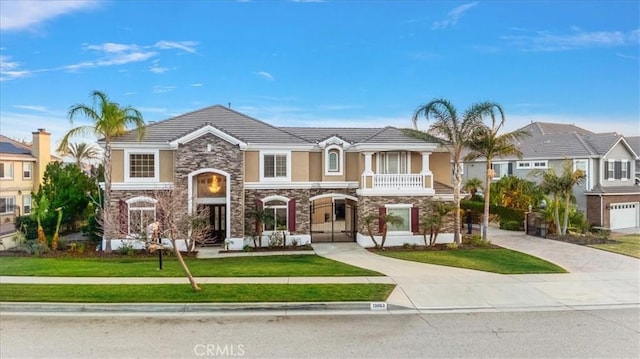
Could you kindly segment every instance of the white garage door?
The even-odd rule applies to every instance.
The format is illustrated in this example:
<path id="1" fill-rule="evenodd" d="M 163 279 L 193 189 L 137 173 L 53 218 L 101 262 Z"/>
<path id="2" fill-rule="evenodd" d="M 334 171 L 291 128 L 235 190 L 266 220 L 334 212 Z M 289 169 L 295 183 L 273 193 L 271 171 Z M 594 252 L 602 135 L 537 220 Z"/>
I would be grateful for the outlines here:
<path id="1" fill-rule="evenodd" d="M 638 227 L 638 221 L 640 208 L 640 204 L 637 202 L 633 203 L 618 203 L 610 205 L 610 228 L 613 229 L 627 228 L 634 227 Z"/>

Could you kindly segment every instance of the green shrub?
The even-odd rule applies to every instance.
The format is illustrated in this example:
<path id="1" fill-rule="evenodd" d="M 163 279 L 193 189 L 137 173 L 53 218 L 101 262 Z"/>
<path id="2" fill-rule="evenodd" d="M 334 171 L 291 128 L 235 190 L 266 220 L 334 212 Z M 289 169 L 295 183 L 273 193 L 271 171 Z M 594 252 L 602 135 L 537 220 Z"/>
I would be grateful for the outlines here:
<path id="1" fill-rule="evenodd" d="M 479 234 L 476 234 L 472 235 L 468 235 L 463 237 L 463 245 L 468 245 L 476 247 L 486 247 L 490 245 L 490 241 L 483 241 L 481 236 Z"/>
<path id="2" fill-rule="evenodd" d="M 252 247 L 247 244 L 248 245 L 244 245 L 243 250 L 245 252 L 251 252 L 253 251 L 253 247 Z"/>
<path id="3" fill-rule="evenodd" d="M 515 221 L 511 220 L 505 221 L 501 220 L 500 223 L 500 228 L 506 230 L 515 231 L 519 231 L 523 229 L 523 222 L 521 221 Z"/>
<path id="4" fill-rule="evenodd" d="M 452 243 L 447 243 L 446 246 L 447 249 L 456 249 L 458 248 L 458 244 L 455 242 L 450 242 Z"/>

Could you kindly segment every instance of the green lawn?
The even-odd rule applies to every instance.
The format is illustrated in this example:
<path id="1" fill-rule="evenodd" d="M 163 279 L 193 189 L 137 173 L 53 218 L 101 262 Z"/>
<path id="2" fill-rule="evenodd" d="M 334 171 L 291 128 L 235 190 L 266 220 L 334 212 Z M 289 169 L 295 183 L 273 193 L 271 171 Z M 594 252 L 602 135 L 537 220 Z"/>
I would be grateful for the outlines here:
<path id="1" fill-rule="evenodd" d="M 465 249 L 434 251 L 384 251 L 376 253 L 386 256 L 406 260 L 439 265 L 472 269 L 503 274 L 522 274 L 545 273 L 567 273 L 564 269 L 556 265 L 536 257 L 519 252 L 502 248 L 497 249 Z"/>
<path id="2" fill-rule="evenodd" d="M 600 249 L 620 254 L 631 256 L 636 258 L 640 258 L 640 235 L 627 235 L 611 238 L 617 242 L 619 243 L 598 244 L 592 245 L 589 246 L 591 247 Z"/>
<path id="3" fill-rule="evenodd" d="M 0 257 L 0 274 L 7 276 L 66 276 L 89 277 L 180 277 L 185 276 L 176 258 L 165 258 L 163 262 L 163 271 L 158 271 L 158 258 L 146 257 L 84 258 Z M 186 258 L 187 263 L 192 274 L 197 277 L 280 277 L 295 276 L 299 277 L 310 276 L 380 276 L 380 273 L 352 266 L 315 255 L 284 255 L 282 256 L 262 256 L 204 259 Z"/>
<path id="4" fill-rule="evenodd" d="M 260 302 L 326 302 L 349 301 L 385 301 L 395 286 L 391 284 L 236 284 L 201 284 L 202 291 L 195 293 L 188 284 L 178 285 L 165 284 L 159 285 L 83 285 L 3 284 L 0 288 L 0 302 L 60 302 L 83 303 L 223 303 Z"/>

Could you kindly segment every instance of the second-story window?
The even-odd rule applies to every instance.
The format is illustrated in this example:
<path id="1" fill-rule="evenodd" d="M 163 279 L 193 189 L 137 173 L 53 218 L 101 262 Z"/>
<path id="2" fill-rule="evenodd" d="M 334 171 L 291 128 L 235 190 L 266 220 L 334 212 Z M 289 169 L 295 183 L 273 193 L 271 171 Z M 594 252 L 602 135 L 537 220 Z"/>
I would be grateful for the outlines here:
<path id="1" fill-rule="evenodd" d="M 23 179 L 31 179 L 32 177 L 32 163 L 28 162 L 23 162 Z"/>
<path id="2" fill-rule="evenodd" d="M 263 154 L 263 177 L 267 179 L 283 179 L 288 177 L 287 168 L 287 154 Z"/>
<path id="3" fill-rule="evenodd" d="M 139 154 L 130 154 L 129 169 L 129 176 L 132 178 L 151 178 L 155 177 L 155 158 L 154 154 Z"/>
<path id="4" fill-rule="evenodd" d="M 13 179 L 13 163 L 9 162 L 1 162 L 0 165 L 0 179 Z"/>
<path id="5" fill-rule="evenodd" d="M 328 156 L 329 163 L 328 164 L 328 171 L 331 172 L 338 172 L 339 170 L 339 151 L 334 149 L 335 150 L 330 150 Z"/>

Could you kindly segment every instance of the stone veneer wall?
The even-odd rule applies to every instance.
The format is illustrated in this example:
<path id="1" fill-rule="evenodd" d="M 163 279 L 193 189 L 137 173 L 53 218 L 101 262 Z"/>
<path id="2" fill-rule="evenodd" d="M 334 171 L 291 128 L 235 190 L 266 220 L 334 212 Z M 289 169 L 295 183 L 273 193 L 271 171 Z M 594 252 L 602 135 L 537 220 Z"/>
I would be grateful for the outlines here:
<path id="1" fill-rule="evenodd" d="M 226 214 L 230 217 L 231 233 L 227 233 L 227 237 L 236 238 L 242 238 L 244 234 L 244 215 L 243 186 L 244 182 L 243 161 L 243 154 L 239 147 L 211 134 L 206 134 L 185 144 L 180 145 L 175 154 L 175 170 L 174 181 L 176 188 L 187 191 L 188 174 L 199 169 L 210 168 L 224 171 L 230 174 L 230 213 Z M 185 210 L 187 206 L 187 198 L 185 198 Z M 211 151 L 207 150 L 208 145 L 211 145 Z"/>
<path id="2" fill-rule="evenodd" d="M 356 196 L 355 190 L 341 189 L 337 189 L 333 190 L 329 189 L 262 189 L 252 190 L 245 190 L 245 206 L 246 210 L 245 225 L 245 235 L 249 235 L 256 230 L 254 229 L 255 222 L 251 216 L 256 210 L 256 200 L 275 195 L 281 196 L 296 200 L 296 230 L 293 234 L 310 234 L 310 198 L 322 194 L 343 194 L 350 195 L 354 197 Z"/>
<path id="3" fill-rule="evenodd" d="M 419 216 L 422 217 L 425 212 L 429 207 L 429 205 L 433 199 L 432 197 L 424 196 L 416 196 L 412 197 L 408 196 L 359 196 L 358 211 L 358 231 L 364 235 L 369 235 L 364 224 L 364 218 L 369 215 L 373 215 L 378 216 L 379 208 L 383 207 L 387 204 L 413 204 L 413 206 L 419 208 Z M 453 232 L 453 213 L 452 211 L 445 221 L 440 233 L 448 233 Z M 374 235 L 382 235 L 378 232 L 379 226 L 377 220 L 374 229 Z"/>

